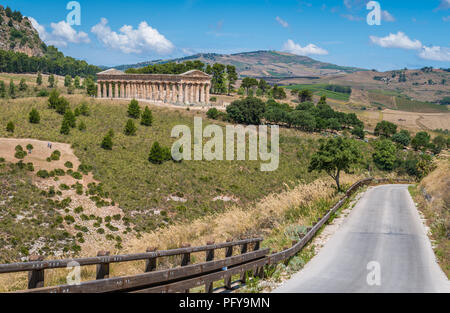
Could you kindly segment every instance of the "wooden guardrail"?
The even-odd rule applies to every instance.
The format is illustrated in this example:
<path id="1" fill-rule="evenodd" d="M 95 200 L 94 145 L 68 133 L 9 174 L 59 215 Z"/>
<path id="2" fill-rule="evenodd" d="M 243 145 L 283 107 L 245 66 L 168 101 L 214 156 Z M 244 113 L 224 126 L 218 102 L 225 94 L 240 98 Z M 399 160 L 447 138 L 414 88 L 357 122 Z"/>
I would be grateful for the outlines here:
<path id="1" fill-rule="evenodd" d="M 161 293 L 174 292 L 188 292 L 192 288 L 205 285 L 205 292 L 209 293 L 213 291 L 213 283 L 223 279 L 225 289 L 231 289 L 231 277 L 240 274 L 240 279 L 243 283 L 249 275 L 264 277 L 264 266 L 278 263 L 287 260 L 300 252 L 315 235 L 344 204 L 355 191 L 363 185 L 393 183 L 411 183 L 407 180 L 396 180 L 367 178 L 356 183 L 350 187 L 343 198 L 337 203 L 321 218 L 308 229 L 306 234 L 299 234 L 300 238 L 299 242 L 294 242 L 292 247 L 280 252 L 269 255 L 269 249 L 260 249 L 262 238 L 249 239 L 217 244 L 210 242 L 205 246 L 193 247 L 187 245 L 178 249 L 159 251 L 155 248 L 148 248 L 146 253 L 110 256 L 108 251 L 100 251 L 96 257 L 44 261 L 40 256 L 30 256 L 30 262 L 7 264 L 0 265 L 0 273 L 28 272 L 28 290 L 22 292 L 35 293 L 94 293 L 117 292 Z M 50 287 L 44 287 L 44 270 L 71 267 L 75 265 L 80 266 L 97 265 L 96 280 L 83 282 L 77 285 L 66 285 Z M 110 264 L 145 260 L 145 267 L 142 274 L 109 278 Z M 158 258 L 182 255 L 180 267 L 158 270 Z M 191 253 L 205 252 L 205 263 L 191 264 Z M 215 260 L 215 250 L 225 249 L 225 259 Z M 233 247 L 240 247 L 239 254 L 233 255 Z"/>

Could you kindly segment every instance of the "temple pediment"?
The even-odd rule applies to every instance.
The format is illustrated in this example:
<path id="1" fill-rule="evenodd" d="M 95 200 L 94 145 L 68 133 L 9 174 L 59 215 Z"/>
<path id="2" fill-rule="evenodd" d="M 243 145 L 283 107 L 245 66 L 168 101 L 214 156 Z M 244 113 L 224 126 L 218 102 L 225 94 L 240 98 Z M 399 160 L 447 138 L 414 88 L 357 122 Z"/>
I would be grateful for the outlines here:
<path id="1" fill-rule="evenodd" d="M 209 78 L 210 76 L 207 74 L 199 70 L 193 70 L 180 74 L 180 76 L 184 76 L 195 77 Z"/>

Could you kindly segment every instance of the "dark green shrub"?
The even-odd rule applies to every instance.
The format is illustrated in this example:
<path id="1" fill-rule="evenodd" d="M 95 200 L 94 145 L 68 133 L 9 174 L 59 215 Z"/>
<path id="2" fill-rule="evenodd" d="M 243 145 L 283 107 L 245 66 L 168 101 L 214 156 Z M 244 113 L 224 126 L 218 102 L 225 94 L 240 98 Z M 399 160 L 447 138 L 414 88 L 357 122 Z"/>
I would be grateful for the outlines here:
<path id="1" fill-rule="evenodd" d="M 219 111 L 215 108 L 212 108 L 208 110 L 206 114 L 208 118 L 216 120 L 217 119 L 219 115 Z"/>
<path id="2" fill-rule="evenodd" d="M 34 108 L 33 108 L 29 114 L 29 122 L 33 124 L 39 124 L 40 120 L 40 115 L 38 111 Z"/>
<path id="3" fill-rule="evenodd" d="M 147 106 L 144 110 L 144 112 L 142 114 L 141 121 L 141 125 L 147 126 L 151 126 L 153 122 L 153 118 L 152 113 Z"/>
<path id="4" fill-rule="evenodd" d="M 112 150 L 113 145 L 112 138 L 112 137 L 108 135 L 104 137 L 101 144 L 101 148 L 102 148 L 106 150 Z"/>
<path id="5" fill-rule="evenodd" d="M 128 116 L 132 118 L 137 119 L 139 118 L 141 113 L 140 114 L 140 109 L 139 104 L 137 100 L 133 99 L 130 103 L 128 109 Z"/>
<path id="6" fill-rule="evenodd" d="M 49 178 L 50 176 L 47 170 L 40 170 L 37 172 L 37 176 L 41 178 Z"/>
<path id="7" fill-rule="evenodd" d="M 137 130 L 135 125 L 132 119 L 129 119 L 126 124 L 124 131 L 124 134 L 127 136 L 135 136 L 136 134 L 136 130 Z"/>
<path id="8" fill-rule="evenodd" d="M 15 127 L 14 123 L 11 121 L 10 120 L 7 124 L 6 129 L 7 132 L 14 133 Z"/>

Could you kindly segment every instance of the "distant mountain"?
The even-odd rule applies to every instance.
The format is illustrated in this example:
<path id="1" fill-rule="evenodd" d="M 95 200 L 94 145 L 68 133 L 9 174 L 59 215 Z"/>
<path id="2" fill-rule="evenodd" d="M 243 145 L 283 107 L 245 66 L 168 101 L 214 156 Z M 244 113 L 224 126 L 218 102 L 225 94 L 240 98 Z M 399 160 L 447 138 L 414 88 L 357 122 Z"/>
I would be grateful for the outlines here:
<path id="1" fill-rule="evenodd" d="M 36 56 L 40 57 L 44 55 L 45 51 L 45 45 L 40 38 L 38 32 L 33 27 L 30 20 L 26 17 L 23 17 L 19 11 L 12 11 L 8 6 L 6 9 L 0 5 L 0 50 L 19 52 L 27 54 L 29 56 Z"/>
<path id="2" fill-rule="evenodd" d="M 187 61 L 199 60 L 208 64 L 219 63 L 236 66 L 237 70 L 241 76 L 260 77 L 308 77 L 333 75 L 356 72 L 365 70 L 359 68 L 340 66 L 328 63 L 321 62 L 305 56 L 296 55 L 284 52 L 272 51 L 257 51 L 253 52 L 247 52 L 228 55 L 211 53 L 205 54 L 198 54 L 186 57 L 168 60 L 157 60 L 127 65 L 121 65 L 113 68 L 124 70 L 131 68 L 139 68 L 151 65 L 171 62 L 180 63 Z"/>

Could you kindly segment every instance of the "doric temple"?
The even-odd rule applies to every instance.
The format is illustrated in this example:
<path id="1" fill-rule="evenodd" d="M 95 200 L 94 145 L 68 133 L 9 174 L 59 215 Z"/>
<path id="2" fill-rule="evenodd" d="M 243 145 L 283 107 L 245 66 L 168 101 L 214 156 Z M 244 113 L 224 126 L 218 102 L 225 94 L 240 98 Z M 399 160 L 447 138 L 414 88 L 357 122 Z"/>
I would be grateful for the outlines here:
<path id="1" fill-rule="evenodd" d="M 132 98 L 172 104 L 205 104 L 209 103 L 211 83 L 211 77 L 207 74 L 198 70 L 192 70 L 179 75 L 165 74 L 127 74 L 121 71 L 114 69 L 110 69 L 97 74 L 98 81 L 98 98 L 107 98 L 111 99 L 115 98 L 132 99 Z"/>

